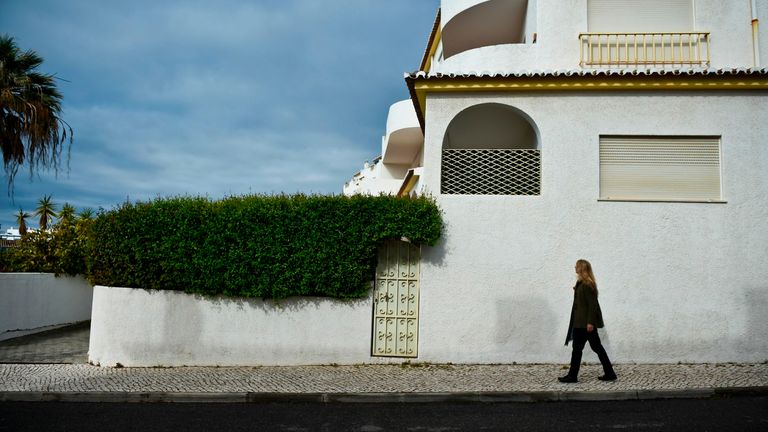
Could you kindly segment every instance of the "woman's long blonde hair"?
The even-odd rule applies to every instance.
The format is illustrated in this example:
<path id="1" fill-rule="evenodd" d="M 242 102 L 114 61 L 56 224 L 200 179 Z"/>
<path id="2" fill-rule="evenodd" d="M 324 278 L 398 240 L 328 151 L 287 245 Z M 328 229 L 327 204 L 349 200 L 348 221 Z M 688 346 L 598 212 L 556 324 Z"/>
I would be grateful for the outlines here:
<path id="1" fill-rule="evenodd" d="M 578 277 L 578 281 L 582 282 L 592 288 L 596 295 L 598 291 L 596 282 L 591 265 L 588 261 L 583 259 L 579 259 L 576 263 L 575 269 Z"/>

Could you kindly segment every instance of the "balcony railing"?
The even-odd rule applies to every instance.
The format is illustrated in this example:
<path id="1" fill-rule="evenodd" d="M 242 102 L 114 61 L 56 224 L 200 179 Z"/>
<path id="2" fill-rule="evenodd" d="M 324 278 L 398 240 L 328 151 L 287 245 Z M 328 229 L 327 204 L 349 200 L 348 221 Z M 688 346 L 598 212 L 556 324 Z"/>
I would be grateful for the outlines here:
<path id="1" fill-rule="evenodd" d="M 0 250 L 3 249 L 8 249 L 17 247 L 20 243 L 20 241 L 16 240 L 14 240 L 0 239 Z"/>
<path id="2" fill-rule="evenodd" d="M 662 67 L 669 66 L 694 66 L 707 67 L 710 63 L 709 32 L 655 32 L 653 33 L 583 33 L 579 34 L 580 44 L 580 66 L 585 67 L 609 67 L 628 68 L 642 66 Z"/>

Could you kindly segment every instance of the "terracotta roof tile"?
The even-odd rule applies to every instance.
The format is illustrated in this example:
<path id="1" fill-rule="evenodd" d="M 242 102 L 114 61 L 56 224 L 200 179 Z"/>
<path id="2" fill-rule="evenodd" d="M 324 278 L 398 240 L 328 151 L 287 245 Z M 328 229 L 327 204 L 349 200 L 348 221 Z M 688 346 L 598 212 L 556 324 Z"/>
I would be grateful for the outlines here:
<path id="1" fill-rule="evenodd" d="M 404 78 L 409 79 L 469 78 L 507 78 L 540 77 L 581 76 L 640 76 L 687 75 L 691 76 L 702 75 L 768 75 L 768 68 L 711 68 L 707 69 L 697 68 L 678 68 L 674 69 L 668 68 L 664 69 L 658 68 L 634 69 L 609 69 L 580 69 L 558 70 L 541 70 L 510 72 L 472 71 L 461 74 L 450 73 L 446 74 L 440 73 L 428 73 L 421 71 L 405 73 Z"/>

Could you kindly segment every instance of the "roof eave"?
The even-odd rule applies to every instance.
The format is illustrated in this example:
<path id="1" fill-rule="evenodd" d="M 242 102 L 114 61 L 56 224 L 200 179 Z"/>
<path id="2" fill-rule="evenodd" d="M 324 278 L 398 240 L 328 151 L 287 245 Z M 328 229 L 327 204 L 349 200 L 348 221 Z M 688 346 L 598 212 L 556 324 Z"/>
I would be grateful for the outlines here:
<path id="1" fill-rule="evenodd" d="M 429 64 L 434 53 L 439 42 L 440 27 L 441 17 L 441 10 L 442 9 L 438 8 L 436 16 L 423 56 L 420 64 L 419 69 L 423 71 L 427 70 Z"/>
<path id="2" fill-rule="evenodd" d="M 586 70 L 541 72 L 509 74 L 430 74 L 420 71 L 405 75 L 405 79 L 422 131 L 425 132 L 426 98 L 427 93 L 449 93 L 462 92 L 466 93 L 489 92 L 564 92 L 579 91 L 583 92 L 638 91 L 768 91 L 768 68 L 756 69 L 735 68 L 733 69 L 719 69 L 675 71 L 655 70 L 629 71 Z"/>

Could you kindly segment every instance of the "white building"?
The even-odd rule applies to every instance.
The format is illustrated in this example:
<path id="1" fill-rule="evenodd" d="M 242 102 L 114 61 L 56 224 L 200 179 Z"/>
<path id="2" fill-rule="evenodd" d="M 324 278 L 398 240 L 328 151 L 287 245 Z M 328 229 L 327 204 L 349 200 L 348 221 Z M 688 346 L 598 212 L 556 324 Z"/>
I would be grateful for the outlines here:
<path id="1" fill-rule="evenodd" d="M 768 0 L 443 0 L 419 71 L 405 75 L 411 99 L 394 104 L 390 110 L 380 158 L 368 165 L 345 186 L 344 193 L 430 194 L 444 211 L 445 235 L 435 247 L 408 248 L 395 242 L 382 251 L 375 298 L 372 356 L 414 357 L 425 362 L 567 362 L 568 350 L 563 348 L 574 284 L 573 263 L 583 257 L 594 263 L 606 326 L 600 333 L 611 357 L 618 362 L 768 361 L 768 188 L 768 69 L 761 68 L 761 60 L 768 62 L 768 33 L 758 23 L 768 21 Z"/>
<path id="2" fill-rule="evenodd" d="M 0 239 L 5 240 L 20 240 L 21 238 L 21 234 L 20 234 L 18 229 L 16 228 L 7 228 L 4 234 L 0 234 Z"/>
<path id="3" fill-rule="evenodd" d="M 400 194 L 414 192 L 420 188 L 418 180 L 422 172 L 424 136 L 412 100 L 405 100 L 393 104 L 389 110 L 386 127 L 386 134 L 382 137 L 381 156 L 375 158 L 372 164 L 365 163 L 362 170 L 355 174 L 351 180 L 345 184 L 343 191 L 345 195 L 360 194 L 376 195 L 381 193 Z"/>

